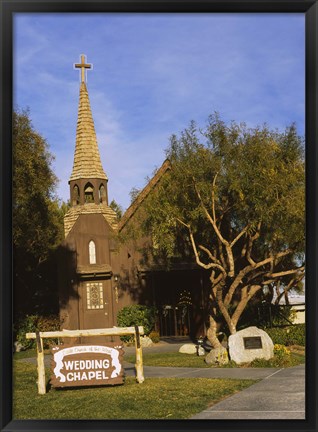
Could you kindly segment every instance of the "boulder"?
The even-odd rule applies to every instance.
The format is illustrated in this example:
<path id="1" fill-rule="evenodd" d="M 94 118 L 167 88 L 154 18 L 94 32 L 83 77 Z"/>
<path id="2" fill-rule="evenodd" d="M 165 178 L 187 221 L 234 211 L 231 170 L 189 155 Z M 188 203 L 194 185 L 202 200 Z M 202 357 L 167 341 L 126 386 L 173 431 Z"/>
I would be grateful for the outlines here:
<path id="1" fill-rule="evenodd" d="M 208 364 L 219 365 L 223 365 L 228 363 L 229 361 L 227 349 L 222 346 L 218 348 L 213 348 L 207 355 L 205 358 L 205 362 Z"/>
<path id="2" fill-rule="evenodd" d="M 230 359 L 236 362 L 237 364 L 248 363 L 257 358 L 260 358 L 268 360 L 274 356 L 274 345 L 268 334 L 264 331 L 254 326 L 252 326 L 237 332 L 229 337 L 228 342 Z"/>
<path id="3" fill-rule="evenodd" d="M 153 344 L 152 340 L 147 336 L 144 336 L 140 338 L 141 344 L 141 345 L 143 348 L 152 346 Z"/>
<path id="4" fill-rule="evenodd" d="M 197 355 L 200 356 L 204 356 L 205 354 L 205 348 L 204 350 L 203 346 L 198 345 L 197 348 Z"/>
<path id="5" fill-rule="evenodd" d="M 17 342 L 14 342 L 14 352 L 19 352 L 25 350 L 24 346 L 19 342 L 15 341 Z"/>
<path id="6" fill-rule="evenodd" d="M 195 354 L 197 353 L 197 349 L 195 344 L 191 343 L 187 343 L 187 344 L 182 345 L 179 350 L 180 353 L 191 354 Z"/>

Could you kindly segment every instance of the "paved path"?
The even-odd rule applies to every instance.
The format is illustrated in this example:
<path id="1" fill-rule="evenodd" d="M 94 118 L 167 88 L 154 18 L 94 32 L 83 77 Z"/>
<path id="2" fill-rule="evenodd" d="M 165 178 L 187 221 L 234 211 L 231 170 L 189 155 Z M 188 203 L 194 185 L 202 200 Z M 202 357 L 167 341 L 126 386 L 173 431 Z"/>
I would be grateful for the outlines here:
<path id="1" fill-rule="evenodd" d="M 242 391 L 218 403 L 198 414 L 192 417 L 192 419 L 305 419 L 305 366 L 301 365 L 295 367 L 279 370 L 266 377 L 261 381 Z"/>
<path id="2" fill-rule="evenodd" d="M 305 365 L 300 365 L 295 367 L 285 369 L 275 368 L 192 368 L 156 367 L 144 366 L 144 372 L 145 378 L 175 377 L 182 378 L 218 378 L 249 379 L 262 380 L 248 388 L 234 395 L 229 397 L 192 417 L 193 420 L 200 419 L 305 419 Z M 148 348 L 143 348 L 143 353 L 177 352 L 180 346 L 187 341 L 176 340 L 171 343 L 163 342 Z M 129 376 L 135 376 L 135 368 L 133 364 L 124 362 L 125 373 Z M 135 347 L 125 347 L 125 354 L 134 354 Z M 28 358 L 20 361 L 36 363 L 36 358 Z M 45 364 L 50 367 L 50 356 L 45 356 Z"/>

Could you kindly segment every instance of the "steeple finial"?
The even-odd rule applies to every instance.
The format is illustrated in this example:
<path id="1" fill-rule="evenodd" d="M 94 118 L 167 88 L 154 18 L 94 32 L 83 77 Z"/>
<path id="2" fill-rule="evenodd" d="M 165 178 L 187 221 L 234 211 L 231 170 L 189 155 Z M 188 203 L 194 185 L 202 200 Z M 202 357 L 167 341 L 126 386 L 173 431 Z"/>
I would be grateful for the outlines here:
<path id="1" fill-rule="evenodd" d="M 85 82 L 85 69 L 91 69 L 92 67 L 92 65 L 86 63 L 86 57 L 83 53 L 81 56 L 81 63 L 75 64 L 74 65 L 75 68 L 80 68 L 81 70 L 81 81 L 82 83 Z"/>

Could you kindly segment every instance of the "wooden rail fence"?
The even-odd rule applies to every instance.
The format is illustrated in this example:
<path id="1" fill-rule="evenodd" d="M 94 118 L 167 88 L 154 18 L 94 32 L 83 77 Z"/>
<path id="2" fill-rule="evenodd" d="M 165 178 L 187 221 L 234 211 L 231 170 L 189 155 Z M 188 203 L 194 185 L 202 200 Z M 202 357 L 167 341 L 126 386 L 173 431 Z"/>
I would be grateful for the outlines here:
<path id="1" fill-rule="evenodd" d="M 140 335 L 144 335 L 144 330 L 143 326 L 136 326 L 132 327 L 117 327 L 101 329 L 73 330 L 67 330 L 47 332 L 26 333 L 26 339 L 36 339 L 37 344 L 37 360 L 38 382 L 38 394 L 46 394 L 46 383 L 44 359 L 43 339 L 48 338 L 71 338 L 78 337 L 101 336 L 113 336 L 134 335 L 136 354 L 136 362 L 135 366 L 136 370 L 136 379 L 138 383 L 142 383 L 144 380 L 142 353 L 142 348 L 140 340 Z"/>

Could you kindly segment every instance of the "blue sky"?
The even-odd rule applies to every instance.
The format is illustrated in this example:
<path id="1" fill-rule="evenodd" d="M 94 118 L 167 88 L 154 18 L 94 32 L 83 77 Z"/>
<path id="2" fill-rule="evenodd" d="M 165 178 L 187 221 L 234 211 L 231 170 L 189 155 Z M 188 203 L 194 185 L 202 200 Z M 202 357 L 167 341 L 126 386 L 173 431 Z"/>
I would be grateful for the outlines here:
<path id="1" fill-rule="evenodd" d="M 165 152 L 172 134 L 179 134 L 193 119 L 203 128 L 209 115 L 217 110 L 225 121 L 243 121 L 252 127 L 267 122 L 270 127 L 282 129 L 295 120 L 300 135 L 304 133 L 305 91 L 305 19 L 303 14 L 71 14 L 16 13 L 14 20 L 14 104 L 20 108 L 29 108 L 34 127 L 46 139 L 55 158 L 53 168 L 59 180 L 57 195 L 65 201 L 69 198 L 68 182 L 72 169 L 76 129 L 80 74 L 72 65 L 79 62 L 80 54 L 85 54 L 94 69 L 87 72 L 87 84 L 103 166 L 109 179 L 109 199 L 114 199 L 126 209 L 130 203 L 129 193 L 132 187 L 143 188 L 146 179 L 165 160 Z"/>

